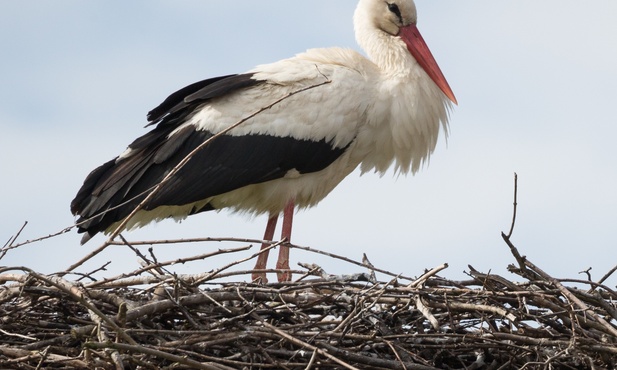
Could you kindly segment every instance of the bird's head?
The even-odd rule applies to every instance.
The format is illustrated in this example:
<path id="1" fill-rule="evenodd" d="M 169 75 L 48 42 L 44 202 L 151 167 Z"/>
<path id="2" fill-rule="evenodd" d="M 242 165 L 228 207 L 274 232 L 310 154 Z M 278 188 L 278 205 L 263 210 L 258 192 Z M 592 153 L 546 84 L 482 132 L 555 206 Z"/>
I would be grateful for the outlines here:
<path id="1" fill-rule="evenodd" d="M 400 38 L 405 44 L 408 51 L 431 79 L 452 102 L 457 105 L 457 101 L 451 89 L 416 25 L 417 21 L 417 10 L 413 0 L 360 0 L 354 18 L 355 25 L 358 41 L 363 45 L 372 43 L 363 41 L 365 38 L 370 39 L 372 35 L 377 36 L 375 40 L 383 40 L 380 36 L 391 38 Z M 369 52 L 384 52 L 380 47 L 374 47 L 375 50 L 365 50 Z"/>
<path id="2" fill-rule="evenodd" d="M 415 3 L 411 0 L 362 0 L 361 3 L 366 3 L 366 5 L 362 4 L 359 6 L 364 6 L 369 14 L 372 21 L 375 27 L 391 35 L 396 36 L 399 34 L 401 28 L 417 22 L 417 13 Z"/>

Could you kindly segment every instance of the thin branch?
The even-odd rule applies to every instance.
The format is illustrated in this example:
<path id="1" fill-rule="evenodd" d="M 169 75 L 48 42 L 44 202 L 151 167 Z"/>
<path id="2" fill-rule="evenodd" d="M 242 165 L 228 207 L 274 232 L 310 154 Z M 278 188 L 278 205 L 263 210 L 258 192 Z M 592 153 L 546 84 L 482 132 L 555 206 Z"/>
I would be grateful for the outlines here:
<path id="1" fill-rule="evenodd" d="M 349 258 L 332 253 L 323 251 L 312 247 L 301 246 L 293 244 L 289 244 L 289 247 L 306 251 L 323 255 L 350 263 L 361 267 L 369 269 L 371 271 L 376 271 L 392 277 L 398 277 L 406 280 L 413 281 L 417 279 L 409 277 L 400 274 L 396 274 L 389 271 L 369 266 L 362 262 L 356 261 Z"/>
<path id="2" fill-rule="evenodd" d="M 429 271 L 426 272 L 417 279 L 406 286 L 410 288 L 417 287 L 423 284 L 431 277 L 434 276 L 441 271 L 449 267 L 449 265 L 446 263 L 443 264 L 434 268 Z"/>
<path id="3" fill-rule="evenodd" d="M 274 244 L 276 241 L 270 241 L 258 239 L 243 238 L 227 237 L 202 237 L 200 238 L 172 239 L 150 240 L 132 241 L 128 241 L 131 245 L 135 246 L 148 245 L 157 245 L 174 244 L 189 243 L 212 242 L 239 242 L 244 243 L 267 244 Z M 111 241 L 108 245 L 124 245 L 125 243 L 121 241 Z"/>
<path id="4" fill-rule="evenodd" d="M 616 265 L 606 273 L 597 283 L 598 285 L 593 286 L 589 291 L 590 292 L 594 291 L 596 288 L 596 287 L 600 285 L 605 281 L 616 271 L 617 271 L 617 265 Z"/>
<path id="5" fill-rule="evenodd" d="M 30 244 L 48 239 L 64 234 L 70 231 L 74 226 L 70 226 L 59 231 L 45 236 L 33 239 L 26 240 L 26 241 L 15 244 L 13 244 L 18 236 L 18 235 L 15 236 L 7 250 L 14 249 L 20 247 L 24 245 Z M 22 228 L 19 232 L 20 234 L 23 229 L 26 226 L 27 222 L 25 222 Z"/>
<path id="6" fill-rule="evenodd" d="M 78 267 L 82 265 L 86 262 L 100 253 L 107 248 L 110 244 L 109 242 L 105 242 L 97 248 L 89 253 L 85 256 L 76 262 L 71 265 L 66 269 L 62 272 L 61 272 L 57 275 L 61 277 L 63 276 L 70 273 Z"/>
<path id="7" fill-rule="evenodd" d="M 9 238 L 9 239 L 5 244 L 0 251 L 3 253 L 0 257 L 0 259 L 5 255 L 8 250 L 15 248 L 15 246 L 13 246 L 13 244 L 19 236 L 24 229 L 28 223 L 28 221 L 25 221 L 24 223 L 17 232 L 16 234 Z"/>
<path id="8" fill-rule="evenodd" d="M 515 171 L 514 176 L 514 192 L 513 211 L 512 220 L 510 229 L 507 235 L 508 240 L 512 235 L 514 228 L 516 220 L 517 210 L 517 202 L 518 182 L 518 177 Z"/>

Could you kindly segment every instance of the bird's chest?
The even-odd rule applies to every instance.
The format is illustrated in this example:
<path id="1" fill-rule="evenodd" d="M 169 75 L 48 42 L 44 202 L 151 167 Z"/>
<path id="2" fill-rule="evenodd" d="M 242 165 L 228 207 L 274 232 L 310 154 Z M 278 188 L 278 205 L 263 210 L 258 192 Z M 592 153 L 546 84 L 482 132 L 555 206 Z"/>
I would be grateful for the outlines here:
<path id="1" fill-rule="evenodd" d="M 421 163 L 430 153 L 434 149 L 441 125 L 440 115 L 436 115 L 425 90 L 421 86 L 394 79 L 383 83 L 372 108 L 368 111 L 366 128 L 360 134 L 358 140 L 358 155 L 362 157 L 362 172 L 374 169 L 378 172 L 383 173 L 394 163 L 401 172 L 415 171 Z"/>

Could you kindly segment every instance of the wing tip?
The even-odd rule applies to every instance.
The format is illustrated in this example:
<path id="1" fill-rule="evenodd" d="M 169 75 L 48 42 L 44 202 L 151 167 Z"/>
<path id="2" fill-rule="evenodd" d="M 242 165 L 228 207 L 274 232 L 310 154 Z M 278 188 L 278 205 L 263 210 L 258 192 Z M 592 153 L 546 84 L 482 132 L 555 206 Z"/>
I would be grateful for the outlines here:
<path id="1" fill-rule="evenodd" d="M 93 238 L 95 234 L 91 234 L 90 232 L 86 231 L 82 237 L 80 241 L 80 245 L 83 245 Z"/>

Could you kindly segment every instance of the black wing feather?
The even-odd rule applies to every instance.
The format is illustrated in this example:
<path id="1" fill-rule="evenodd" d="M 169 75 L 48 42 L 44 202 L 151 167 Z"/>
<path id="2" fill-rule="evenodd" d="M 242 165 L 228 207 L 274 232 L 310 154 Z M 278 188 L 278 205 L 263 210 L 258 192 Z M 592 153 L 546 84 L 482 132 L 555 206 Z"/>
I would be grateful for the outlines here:
<path id="1" fill-rule="evenodd" d="M 219 81 L 235 77 L 235 75 L 226 75 L 228 76 L 223 76 L 207 79 L 193 83 L 173 93 L 168 97 L 158 106 L 148 112 L 147 117 L 150 125 L 154 124 L 174 107 L 183 102 L 186 97 Z"/>
<path id="2" fill-rule="evenodd" d="M 301 173 L 315 172 L 324 169 L 340 156 L 347 148 L 335 148 L 324 140 L 318 141 L 300 140 L 289 137 L 277 137 L 266 135 L 224 136 L 215 139 L 197 153 L 158 193 L 152 202 L 151 207 L 155 208 L 162 205 L 179 205 L 192 203 L 237 189 L 247 185 L 265 182 L 283 177 L 290 170 L 294 169 Z M 176 163 L 181 160 L 196 147 L 213 135 L 205 131 L 194 131 L 190 138 L 169 162 Z M 156 173 L 152 179 L 141 179 L 147 182 L 156 181 L 160 173 Z"/>
<path id="3" fill-rule="evenodd" d="M 173 93 L 158 106 L 150 111 L 147 116 L 149 122 L 148 126 L 161 122 L 169 124 L 176 122 L 170 117 L 166 117 L 185 110 L 189 106 L 203 102 L 211 99 L 223 96 L 243 88 L 252 86 L 264 82 L 252 79 L 253 74 L 240 74 L 238 75 L 231 75 L 207 79 L 189 85 Z"/>

